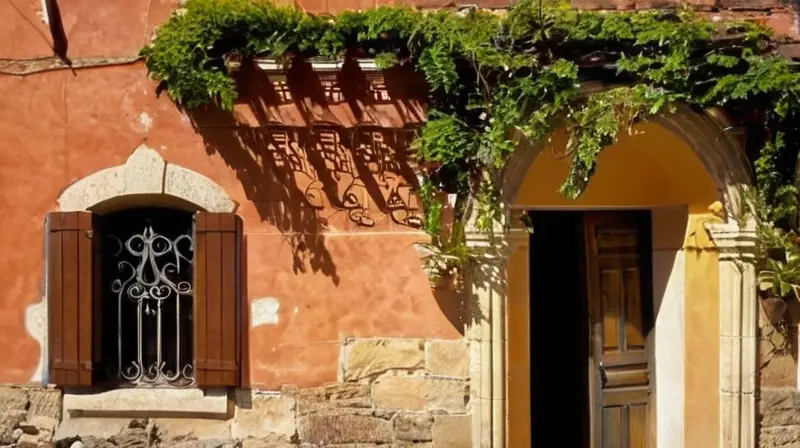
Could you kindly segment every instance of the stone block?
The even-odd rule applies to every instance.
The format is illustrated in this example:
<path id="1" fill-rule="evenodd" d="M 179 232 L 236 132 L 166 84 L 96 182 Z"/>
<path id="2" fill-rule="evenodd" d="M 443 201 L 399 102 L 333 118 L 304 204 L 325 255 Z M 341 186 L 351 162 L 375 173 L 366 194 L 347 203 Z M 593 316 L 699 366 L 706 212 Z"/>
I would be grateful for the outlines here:
<path id="1" fill-rule="evenodd" d="M 369 385 L 363 384 L 345 383 L 314 388 L 302 389 L 295 392 L 297 413 L 301 415 L 313 412 L 320 412 L 330 410 L 346 408 L 371 408 L 372 404 Z"/>
<path id="2" fill-rule="evenodd" d="M 468 393 L 466 383 L 459 381 L 437 380 L 429 380 L 428 387 L 428 392 L 426 396 L 426 410 L 443 410 L 456 413 L 465 412 L 468 399 Z"/>
<path id="3" fill-rule="evenodd" d="M 87 438 L 107 439 L 114 435 L 119 434 L 129 426 L 130 419 L 120 418 L 70 418 L 61 422 L 56 431 L 54 438 L 56 442 L 79 438 L 83 440 Z"/>
<path id="4" fill-rule="evenodd" d="M 225 191 L 218 185 L 209 179 L 195 172 L 179 166 L 167 163 L 164 175 L 164 193 L 170 195 L 182 198 L 198 204 L 203 204 L 207 210 L 224 211 L 234 211 L 237 205 L 230 199 Z"/>
<path id="5" fill-rule="evenodd" d="M 44 416 L 36 416 L 19 424 L 20 429 L 26 434 L 35 435 L 42 433 L 53 434 L 59 422 L 52 418 Z"/>
<path id="6" fill-rule="evenodd" d="M 373 384 L 373 397 L 375 404 L 378 408 L 385 409 L 413 411 L 421 411 L 425 409 L 426 397 L 428 389 L 428 380 L 423 377 L 400 377 L 389 376 L 381 378 Z"/>
<path id="7" fill-rule="evenodd" d="M 395 439 L 399 441 L 410 442 L 426 442 L 432 440 L 431 430 L 433 422 L 433 418 L 426 415 L 406 414 L 396 415 L 394 422 L 394 431 Z"/>
<path id="8" fill-rule="evenodd" d="M 241 448 L 296 448 L 296 445 L 292 444 L 288 442 L 275 441 L 271 441 L 262 439 L 245 439 L 241 441 Z"/>
<path id="9" fill-rule="evenodd" d="M 28 406 L 28 395 L 25 390 L 12 387 L 0 386 L 0 412 L 4 411 L 21 410 L 26 410 Z"/>
<path id="10" fill-rule="evenodd" d="M 792 388 L 770 389 L 766 388 L 761 390 L 759 407 L 760 417 L 760 427 L 763 428 L 793 426 L 793 425 L 800 426 L 800 393 Z"/>
<path id="11" fill-rule="evenodd" d="M 204 439 L 202 440 L 189 440 L 173 443 L 161 444 L 159 448 L 235 448 L 239 445 L 235 441 L 218 439 Z"/>
<path id="12" fill-rule="evenodd" d="M 426 370 L 430 373 L 436 375 L 452 377 L 466 377 L 468 373 L 469 352 L 466 341 L 429 341 L 427 349 Z"/>
<path id="13" fill-rule="evenodd" d="M 0 445 L 8 445 L 14 443 L 20 435 L 19 432 L 15 433 L 15 429 L 17 429 L 18 424 L 25 420 L 27 414 L 25 410 L 11 409 L 10 410 L 0 409 Z"/>
<path id="14" fill-rule="evenodd" d="M 466 383 L 462 381 L 447 380 L 422 377 L 398 376 L 383 376 L 373 384 L 373 399 L 378 408 L 383 409 L 413 411 L 432 410 L 441 410 L 458 413 L 465 411 L 467 399 Z"/>
<path id="15" fill-rule="evenodd" d="M 142 145 L 131 154 L 123 167 L 124 190 L 125 194 L 161 194 L 163 191 L 163 180 L 166 163 L 157 151 Z"/>
<path id="16" fill-rule="evenodd" d="M 800 446 L 800 426 L 786 426 L 780 427 L 762 428 L 759 435 L 759 448 L 787 448 Z"/>
<path id="17" fill-rule="evenodd" d="M 333 444 L 362 443 L 387 443 L 392 441 L 392 425 L 390 421 L 370 416 L 339 414 L 312 414 L 300 417 L 298 424 L 298 431 L 301 442 L 325 446 Z"/>
<path id="18" fill-rule="evenodd" d="M 226 420 L 186 418 L 161 418 L 153 420 L 159 434 L 159 438 L 162 442 L 177 441 L 202 440 L 208 439 L 215 440 L 227 440 L 231 438 L 231 426 L 230 421 Z"/>
<path id="19" fill-rule="evenodd" d="M 31 419 L 37 416 L 49 417 L 60 422 L 62 415 L 62 395 L 60 390 L 56 389 L 31 389 L 28 394 L 30 404 L 28 410 L 28 418 Z"/>
<path id="20" fill-rule="evenodd" d="M 433 443 L 438 448 L 470 448 L 472 444 L 471 416 L 467 415 L 436 415 L 434 419 L 432 430 Z"/>
<path id="21" fill-rule="evenodd" d="M 63 443 L 58 443 L 55 445 L 59 448 L 66 448 L 67 445 L 71 448 L 116 448 L 115 445 L 108 440 L 107 439 L 94 437 L 88 436 L 90 437 L 83 437 L 80 441 L 72 442 L 72 445 L 68 445 Z M 74 444 L 80 443 L 82 446 L 75 447 Z"/>
<path id="22" fill-rule="evenodd" d="M 368 340 L 357 340 L 345 345 L 345 361 L 344 376 L 346 381 L 354 381 L 393 369 L 411 369 L 422 368 L 424 364 L 424 344 L 421 340 L 403 339 L 372 339 Z"/>
<path id="23" fill-rule="evenodd" d="M 110 441 L 121 448 L 149 448 L 151 443 L 152 435 L 150 428 L 146 429 L 138 428 L 127 428 L 120 433 L 111 436 Z"/>
<path id="24" fill-rule="evenodd" d="M 233 437 L 237 439 L 257 438 L 275 438 L 287 440 L 296 432 L 295 421 L 295 408 L 296 402 L 294 397 L 283 396 L 253 396 L 251 409 L 237 408 L 232 430 Z"/>
<path id="25" fill-rule="evenodd" d="M 16 443 L 16 448 L 38 448 L 42 442 L 40 440 L 36 435 L 26 434 L 22 434 L 19 438 Z"/>

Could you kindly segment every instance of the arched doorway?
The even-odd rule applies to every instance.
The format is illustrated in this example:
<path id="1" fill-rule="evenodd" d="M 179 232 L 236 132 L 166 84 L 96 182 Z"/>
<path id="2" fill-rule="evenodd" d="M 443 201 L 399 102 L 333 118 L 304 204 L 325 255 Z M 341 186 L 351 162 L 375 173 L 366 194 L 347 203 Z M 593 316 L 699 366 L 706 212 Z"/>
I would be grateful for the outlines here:
<path id="1" fill-rule="evenodd" d="M 741 218 L 739 191 L 749 183 L 748 166 L 735 141 L 722 132 L 723 126 L 706 116 L 682 107 L 677 113 L 639 127 L 637 135 L 622 135 L 620 141 L 600 155 L 597 172 L 585 194 L 577 202 L 565 199 L 556 191 L 568 170 L 568 160 L 555 157 L 567 136 L 557 131 L 549 144 L 520 150 L 510 164 L 504 192 L 512 212 L 509 226 L 511 247 L 506 266 L 507 283 L 506 338 L 508 446 L 528 446 L 532 438 L 531 410 L 538 412 L 547 405 L 532 406 L 534 369 L 559 369 L 536 357 L 531 344 L 534 337 L 550 334 L 552 343 L 558 345 L 558 323 L 540 332 L 532 329 L 537 288 L 533 283 L 538 262 L 547 256 L 533 251 L 536 226 L 530 241 L 514 229 L 519 214 L 536 212 L 540 223 L 549 213 L 569 211 L 586 217 L 599 210 L 621 216 L 633 210 L 648 216 L 646 269 L 650 278 L 646 287 L 653 320 L 652 330 L 643 335 L 648 341 L 650 401 L 645 428 L 637 427 L 654 446 L 746 446 L 753 433 L 754 402 L 744 390 L 755 386 L 741 383 L 742 376 L 755 375 L 755 345 L 745 335 L 755 328 L 755 295 L 740 287 L 753 274 L 747 270 L 734 272 L 733 259 L 742 256 L 741 247 L 752 244 L 752 232 L 741 228 L 735 218 Z M 597 436 L 597 426 L 603 427 L 603 420 L 595 417 L 602 409 L 590 403 L 591 423 L 584 425 Z M 709 206 L 717 200 L 723 205 L 723 218 L 709 212 Z M 582 374 L 589 375 L 599 362 L 586 358 Z M 730 352 L 730 344 L 753 354 L 738 357 Z M 737 321 L 729 316 L 732 312 L 753 317 Z M 634 429 L 629 425 L 618 426 L 630 437 Z M 545 240 L 557 240 L 564 235 L 538 236 Z M 733 301 L 730 295 L 734 287 L 740 291 Z M 592 394 L 592 385 L 587 385 L 584 393 Z M 603 327 L 602 311 L 598 327 Z M 582 364 L 573 358 L 574 367 Z"/>

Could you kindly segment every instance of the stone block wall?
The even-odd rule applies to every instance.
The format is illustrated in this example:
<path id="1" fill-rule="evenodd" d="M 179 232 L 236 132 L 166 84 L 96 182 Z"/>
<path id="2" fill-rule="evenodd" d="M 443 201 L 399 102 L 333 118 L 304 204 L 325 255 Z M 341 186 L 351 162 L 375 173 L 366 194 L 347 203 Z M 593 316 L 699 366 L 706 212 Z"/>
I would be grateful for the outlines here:
<path id="1" fill-rule="evenodd" d="M 51 442 L 61 418 L 61 392 L 54 389 L 48 389 L 0 386 L 0 446 L 14 446 L 30 448 Z"/>
<path id="2" fill-rule="evenodd" d="M 769 322 L 763 309 L 759 309 L 759 325 L 758 329 L 760 365 L 759 376 L 759 397 L 757 406 L 758 420 L 759 447 L 765 448 L 792 447 L 800 446 L 800 394 L 797 390 L 797 323 L 800 318 L 800 305 L 792 301 L 783 321 L 777 326 Z"/>
<path id="3" fill-rule="evenodd" d="M 759 446 L 763 448 L 787 448 L 800 446 L 800 392 L 793 388 L 769 388 L 761 390 L 758 404 L 759 408 Z"/>
<path id="4" fill-rule="evenodd" d="M 231 410 L 227 418 L 175 418 L 169 415 L 146 416 L 73 417 L 62 420 L 62 396 L 59 390 L 30 389 L 6 387 L 0 390 L 0 445 L 21 447 L 50 446 L 77 448 L 100 447 L 203 447 L 207 448 L 312 447 L 435 447 L 466 448 L 471 446 L 471 411 L 468 379 L 469 353 L 466 341 L 404 339 L 349 339 L 341 345 L 340 382 L 313 388 L 295 388 L 289 385 L 278 391 L 239 389 L 230 394 Z"/>

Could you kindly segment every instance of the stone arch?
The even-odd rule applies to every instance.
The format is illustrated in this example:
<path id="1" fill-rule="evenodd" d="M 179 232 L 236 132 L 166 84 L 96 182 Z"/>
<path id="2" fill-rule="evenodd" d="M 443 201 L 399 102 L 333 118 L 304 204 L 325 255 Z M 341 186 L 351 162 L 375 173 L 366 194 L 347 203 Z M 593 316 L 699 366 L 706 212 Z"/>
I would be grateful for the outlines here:
<path id="1" fill-rule="evenodd" d="M 128 158 L 125 164 L 104 169 L 91 174 L 75 182 L 66 188 L 57 199 L 60 211 L 80 211 L 101 209 L 116 201 L 123 203 L 151 202 L 167 202 L 180 208 L 193 208 L 213 212 L 234 212 L 238 206 L 228 195 L 222 187 L 207 177 L 183 167 L 167 163 L 158 152 L 142 144 Z"/>
<path id="2" fill-rule="evenodd" d="M 756 347 L 757 307 L 754 265 L 742 261 L 752 259 L 755 242 L 754 223 L 744 205 L 740 194 L 752 185 L 752 174 L 740 142 L 726 130 L 732 127 L 724 115 L 715 110 L 698 110 L 686 105 L 679 105 L 674 112 L 649 121 L 663 128 L 688 146 L 704 168 L 723 203 L 726 221 L 705 223 L 718 254 L 719 318 L 719 447 L 738 448 L 755 445 L 755 407 Z M 526 336 L 524 329 L 512 331 L 508 326 L 511 298 L 528 297 L 529 234 L 519 218 L 522 211 L 518 200 L 525 178 L 546 145 L 542 142 L 523 142 L 527 146 L 516 151 L 506 166 L 501 183 L 501 201 L 507 212 L 502 221 L 496 222 L 494 235 L 486 235 L 469 224 L 467 231 L 467 244 L 481 256 L 473 269 L 488 270 L 493 282 L 470 281 L 469 292 L 476 315 L 482 316 L 467 330 L 478 359 L 474 362 L 482 367 L 470 373 L 476 410 L 473 420 L 475 446 L 506 446 L 509 440 L 508 427 L 511 415 L 508 397 L 518 392 L 508 390 L 508 378 L 521 376 L 521 372 L 512 372 L 516 365 L 508 360 L 507 340 Z"/>
<path id="3" fill-rule="evenodd" d="M 741 203 L 741 190 L 752 184 L 751 170 L 740 145 L 731 134 L 723 130 L 730 125 L 725 118 L 710 111 L 699 112 L 686 105 L 680 104 L 673 113 L 662 115 L 651 121 L 660 125 L 685 142 L 693 151 L 715 183 L 723 200 L 728 217 L 735 216 L 742 216 Z M 540 142 L 532 142 L 526 150 L 516 151 L 507 165 L 502 184 L 502 199 L 505 205 L 514 205 L 524 179 L 528 171 L 542 151 L 545 146 Z"/>

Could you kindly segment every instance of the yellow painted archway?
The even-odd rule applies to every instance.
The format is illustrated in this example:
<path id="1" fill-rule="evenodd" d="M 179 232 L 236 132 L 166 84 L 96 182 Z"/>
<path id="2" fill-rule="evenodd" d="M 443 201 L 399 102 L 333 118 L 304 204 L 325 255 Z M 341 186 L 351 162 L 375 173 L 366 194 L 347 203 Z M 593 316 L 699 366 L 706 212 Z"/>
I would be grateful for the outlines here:
<path id="1" fill-rule="evenodd" d="M 653 216 L 654 298 L 656 302 L 656 355 L 662 359 L 656 366 L 655 414 L 650 427 L 652 442 L 660 446 L 709 447 L 721 446 L 720 368 L 726 354 L 720 350 L 720 291 L 718 254 L 703 225 L 721 218 L 709 212 L 709 206 L 717 201 L 725 205 L 722 212 L 734 217 L 741 213 L 738 195 L 742 186 L 749 184 L 749 168 L 737 142 L 722 131 L 725 123 L 683 107 L 677 113 L 637 127 L 634 135 L 621 134 L 619 141 L 600 154 L 596 172 L 585 193 L 577 200 L 566 199 L 557 191 L 569 168 L 569 158 L 559 158 L 568 138 L 563 130 L 556 131 L 548 141 L 518 151 L 509 166 L 504 193 L 508 204 L 516 210 L 627 208 L 651 209 Z M 507 363 L 508 447 L 530 446 L 530 424 L 529 287 L 529 252 L 526 248 L 512 252 L 508 262 Z"/>

